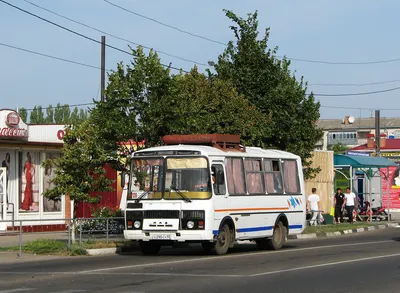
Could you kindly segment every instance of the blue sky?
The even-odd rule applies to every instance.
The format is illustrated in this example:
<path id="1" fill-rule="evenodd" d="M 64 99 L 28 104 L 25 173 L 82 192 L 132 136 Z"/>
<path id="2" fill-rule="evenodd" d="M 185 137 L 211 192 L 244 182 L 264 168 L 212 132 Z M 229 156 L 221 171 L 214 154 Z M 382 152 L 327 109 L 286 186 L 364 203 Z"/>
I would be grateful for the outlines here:
<path id="1" fill-rule="evenodd" d="M 167 1 L 109 0 L 126 8 L 194 33 L 224 42 L 234 38 L 222 9 L 230 9 L 242 17 L 258 9 L 260 30 L 270 27 L 270 47 L 279 46 L 278 54 L 294 58 L 338 62 L 361 62 L 393 59 L 400 58 L 400 41 L 398 35 L 400 1 L 344 0 L 329 1 L 325 0 L 285 1 L 255 0 L 251 1 L 231 0 L 212 1 L 174 0 Z M 0 46 L 0 94 L 1 108 L 32 107 L 39 104 L 46 108 L 49 104 L 66 103 L 71 104 L 90 103 L 93 98 L 99 98 L 100 70 L 62 62 Z M 166 52 L 203 63 L 215 59 L 223 50 L 225 46 L 193 37 L 138 17 L 114 7 L 101 0 L 28 0 L 48 9 L 123 38 Z M 12 8 L 0 2 L 0 43 L 2 43 L 100 67 L 100 45 L 76 36 Z M 310 83 L 309 90 L 315 93 L 332 94 L 370 92 L 400 87 L 400 81 L 366 86 L 318 86 L 314 84 L 363 84 L 400 79 L 399 65 L 400 61 L 365 65 L 330 65 L 293 61 L 291 68 L 297 71 L 296 76 L 302 76 Z M 372 113 L 367 109 L 399 109 L 381 111 L 381 117 L 400 117 L 399 89 L 381 94 L 337 97 L 318 97 L 322 105 L 320 118 L 341 118 L 347 115 L 369 117 Z M 101 40 L 101 34 L 39 9 L 22 0 L 6 0 L 24 9 L 96 39 Z M 130 60 L 128 55 L 106 48 L 106 68 L 113 69 L 120 60 L 127 64 Z M 189 70 L 194 64 L 160 54 L 163 63 Z M 127 43 L 106 36 L 107 44 L 128 50 Z"/>

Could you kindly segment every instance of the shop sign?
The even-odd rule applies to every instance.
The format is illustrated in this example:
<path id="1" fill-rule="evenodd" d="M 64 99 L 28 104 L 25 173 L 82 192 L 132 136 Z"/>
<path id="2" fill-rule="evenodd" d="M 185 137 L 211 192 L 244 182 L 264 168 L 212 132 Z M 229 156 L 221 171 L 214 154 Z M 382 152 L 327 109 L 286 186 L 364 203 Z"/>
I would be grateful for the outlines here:
<path id="1" fill-rule="evenodd" d="M 17 112 L 11 112 L 7 114 L 5 121 L 6 127 L 0 127 L 0 138 L 5 138 L 3 137 L 12 138 L 24 138 L 28 137 L 28 130 L 25 128 L 18 127 L 19 124 L 21 120 L 20 117 Z"/>

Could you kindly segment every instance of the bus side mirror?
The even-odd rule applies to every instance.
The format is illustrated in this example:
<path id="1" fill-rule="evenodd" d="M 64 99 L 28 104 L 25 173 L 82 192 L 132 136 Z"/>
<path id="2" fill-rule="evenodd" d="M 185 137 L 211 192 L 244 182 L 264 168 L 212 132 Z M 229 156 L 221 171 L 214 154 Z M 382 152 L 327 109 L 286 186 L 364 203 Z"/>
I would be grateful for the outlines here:
<path id="1" fill-rule="evenodd" d="M 125 178 L 126 172 L 124 171 L 122 171 L 120 175 L 121 177 L 121 182 L 120 184 L 123 189 L 125 186 Z"/>

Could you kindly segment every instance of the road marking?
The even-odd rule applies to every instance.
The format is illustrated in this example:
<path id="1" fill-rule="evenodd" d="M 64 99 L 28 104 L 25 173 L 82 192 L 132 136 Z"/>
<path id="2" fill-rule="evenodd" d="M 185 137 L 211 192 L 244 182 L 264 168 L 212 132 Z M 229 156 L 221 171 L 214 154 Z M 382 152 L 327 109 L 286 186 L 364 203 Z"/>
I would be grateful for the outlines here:
<path id="1" fill-rule="evenodd" d="M 8 293 L 21 292 L 25 292 L 34 290 L 37 288 L 17 288 L 15 289 L 5 290 L 1 290 L 0 293 Z"/>
<path id="2" fill-rule="evenodd" d="M 80 293 L 89 291 L 87 290 L 67 290 L 65 291 L 57 291 L 47 292 L 50 293 Z"/>
<path id="3" fill-rule="evenodd" d="M 350 260 L 341 261 L 328 263 L 323 264 L 306 266 L 288 269 L 273 271 L 254 274 L 248 275 L 248 277 L 254 277 L 270 275 L 275 274 L 297 271 L 316 268 L 331 266 L 345 264 L 349 263 L 353 263 L 371 260 L 378 259 L 380 259 L 392 257 L 396 257 L 400 256 L 400 252 L 396 254 L 384 255 L 379 256 L 362 258 Z"/>
<path id="4" fill-rule="evenodd" d="M 123 266 L 106 268 L 99 269 L 87 270 L 76 272 L 81 274 L 98 272 L 115 270 L 130 269 L 155 266 L 176 264 L 192 262 L 200 261 L 215 260 L 222 260 L 232 258 L 244 257 L 262 255 L 269 254 L 286 253 L 313 250 L 338 247 L 357 246 L 375 244 L 394 242 L 394 240 L 383 240 L 385 241 L 380 241 L 364 242 L 345 244 L 331 245 L 311 247 L 295 249 L 285 249 L 277 251 L 268 251 L 238 254 L 232 254 L 221 256 L 217 256 L 198 258 L 179 260 L 164 262 L 147 263 L 143 264 Z"/>

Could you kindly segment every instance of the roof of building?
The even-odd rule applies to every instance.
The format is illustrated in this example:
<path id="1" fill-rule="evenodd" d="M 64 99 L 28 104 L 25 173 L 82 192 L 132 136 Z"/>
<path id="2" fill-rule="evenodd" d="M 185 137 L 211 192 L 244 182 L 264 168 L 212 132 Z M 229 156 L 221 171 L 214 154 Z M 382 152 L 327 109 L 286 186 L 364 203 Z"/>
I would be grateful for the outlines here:
<path id="1" fill-rule="evenodd" d="M 344 124 L 342 119 L 321 119 L 317 122 L 317 126 L 325 130 L 344 130 L 367 129 L 375 129 L 375 117 L 369 118 L 355 118 L 354 123 L 350 124 Z M 380 129 L 395 128 L 400 128 L 400 117 L 392 118 L 386 117 L 380 117 Z"/>
<path id="2" fill-rule="evenodd" d="M 386 143 L 385 146 L 381 146 L 380 149 L 383 150 L 400 150 L 400 139 L 386 139 Z M 367 145 L 368 144 L 364 144 L 350 149 L 348 149 L 353 151 L 357 150 L 361 151 L 362 150 L 370 150 L 372 151 L 376 148 L 372 147 L 368 148 Z"/>
<path id="3" fill-rule="evenodd" d="M 398 166 L 397 164 L 385 158 L 381 157 L 369 157 L 361 156 L 339 155 L 334 155 L 334 165 L 337 166 L 351 166 L 355 168 L 379 168 L 393 166 Z"/>

